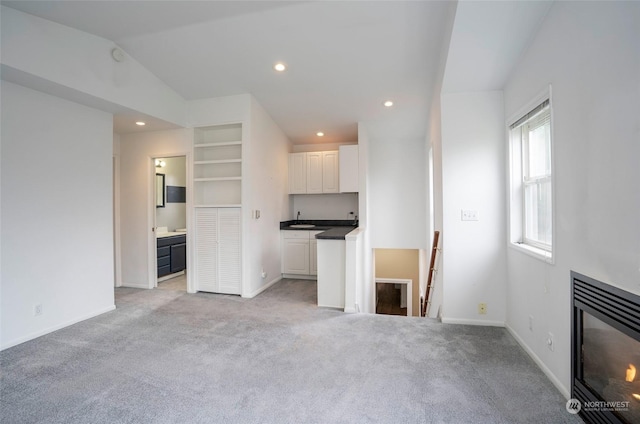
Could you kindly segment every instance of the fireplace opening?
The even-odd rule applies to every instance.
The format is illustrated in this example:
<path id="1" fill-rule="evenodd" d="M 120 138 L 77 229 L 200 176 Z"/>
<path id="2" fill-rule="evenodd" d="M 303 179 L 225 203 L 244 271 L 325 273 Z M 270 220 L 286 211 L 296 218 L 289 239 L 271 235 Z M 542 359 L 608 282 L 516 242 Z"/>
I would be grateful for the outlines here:
<path id="1" fill-rule="evenodd" d="M 637 373 L 637 367 L 640 367 L 640 342 L 635 340 L 583 311 L 583 374 L 586 385 L 600 395 L 605 402 L 615 402 L 622 401 L 629 404 L 627 408 L 621 406 L 618 411 L 622 417 L 633 423 L 640 423 L 640 373 Z"/>
<path id="2" fill-rule="evenodd" d="M 572 271 L 573 310 L 572 319 L 572 398 L 579 400 L 583 404 L 579 414 L 587 423 L 640 423 L 640 296 L 630 293 L 579 274 Z"/>

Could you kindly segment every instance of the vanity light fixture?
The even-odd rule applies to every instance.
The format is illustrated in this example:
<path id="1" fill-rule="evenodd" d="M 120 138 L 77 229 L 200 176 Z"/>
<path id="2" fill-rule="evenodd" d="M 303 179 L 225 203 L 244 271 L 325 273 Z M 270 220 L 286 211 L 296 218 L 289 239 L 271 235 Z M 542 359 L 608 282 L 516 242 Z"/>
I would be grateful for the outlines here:
<path id="1" fill-rule="evenodd" d="M 383 104 L 385 107 L 389 107 L 393 106 L 393 102 L 389 100 L 388 100 L 383 103 Z"/>
<path id="2" fill-rule="evenodd" d="M 315 134 L 319 137 L 323 137 L 324 135 L 324 133 L 322 132 L 318 132 Z"/>
<path id="3" fill-rule="evenodd" d="M 155 162 L 155 166 L 158 168 L 164 167 L 166 166 L 166 162 L 160 159 L 156 159 Z"/>
<path id="4" fill-rule="evenodd" d="M 280 62 L 279 62 L 274 65 L 274 69 L 279 72 L 282 72 L 286 70 L 286 65 Z"/>
<path id="5" fill-rule="evenodd" d="M 137 120 L 136 125 L 141 126 L 145 126 L 146 124 L 146 123 L 142 121 L 138 121 Z"/>

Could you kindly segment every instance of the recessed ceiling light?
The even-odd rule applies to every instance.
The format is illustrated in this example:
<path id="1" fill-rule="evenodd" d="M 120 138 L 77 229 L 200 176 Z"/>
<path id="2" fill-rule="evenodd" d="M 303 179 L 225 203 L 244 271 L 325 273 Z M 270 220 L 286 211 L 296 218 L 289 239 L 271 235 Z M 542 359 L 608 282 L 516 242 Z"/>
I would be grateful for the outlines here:
<path id="1" fill-rule="evenodd" d="M 285 71 L 286 69 L 286 65 L 282 63 L 277 63 L 274 65 L 274 69 L 279 72 Z"/>
<path id="2" fill-rule="evenodd" d="M 318 132 L 315 134 L 319 137 L 323 137 L 324 135 L 324 133 L 322 132 Z"/>
<path id="3" fill-rule="evenodd" d="M 138 121 L 137 120 L 136 125 L 141 126 L 145 126 L 146 124 L 146 123 L 142 121 Z"/>
<path id="4" fill-rule="evenodd" d="M 393 102 L 389 100 L 388 100 L 383 103 L 385 107 L 389 107 L 393 106 Z"/>

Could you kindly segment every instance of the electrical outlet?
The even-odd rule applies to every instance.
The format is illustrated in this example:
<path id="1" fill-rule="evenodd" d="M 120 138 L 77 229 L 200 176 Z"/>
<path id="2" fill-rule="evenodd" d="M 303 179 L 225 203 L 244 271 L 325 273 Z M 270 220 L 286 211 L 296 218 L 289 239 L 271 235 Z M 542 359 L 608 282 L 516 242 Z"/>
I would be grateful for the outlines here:
<path id="1" fill-rule="evenodd" d="M 478 314 L 479 314 L 483 315 L 487 313 L 487 307 L 486 303 L 479 303 L 478 306 Z"/>
<path id="2" fill-rule="evenodd" d="M 462 210 L 461 213 L 461 220 L 464 221 L 478 221 L 479 219 L 477 210 Z"/>
<path id="3" fill-rule="evenodd" d="M 548 334 L 547 341 L 547 345 L 550 351 L 554 351 L 554 338 L 553 334 L 549 332 Z"/>
<path id="4" fill-rule="evenodd" d="M 534 320 L 533 316 L 530 315 L 529 318 L 529 331 L 533 332 L 533 320 Z"/>
<path id="5" fill-rule="evenodd" d="M 34 307 L 34 316 L 41 316 L 43 312 L 42 304 L 36 304 Z"/>

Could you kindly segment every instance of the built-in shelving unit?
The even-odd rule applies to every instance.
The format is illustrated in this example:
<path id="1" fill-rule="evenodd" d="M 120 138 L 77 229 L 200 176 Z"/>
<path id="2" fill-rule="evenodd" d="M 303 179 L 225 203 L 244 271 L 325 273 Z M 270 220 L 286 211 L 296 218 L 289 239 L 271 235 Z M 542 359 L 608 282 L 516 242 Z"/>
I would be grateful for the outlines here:
<path id="1" fill-rule="evenodd" d="M 194 287 L 198 291 L 232 294 L 241 294 L 242 280 L 242 215 L 241 211 L 242 195 L 243 127 L 241 123 L 237 123 L 194 128 L 193 161 L 193 185 L 194 223 L 193 244 L 194 260 L 192 273 L 194 280 Z"/>
<path id="2" fill-rule="evenodd" d="M 242 171 L 242 123 L 195 128 L 194 133 L 194 207 L 241 207 Z"/>

